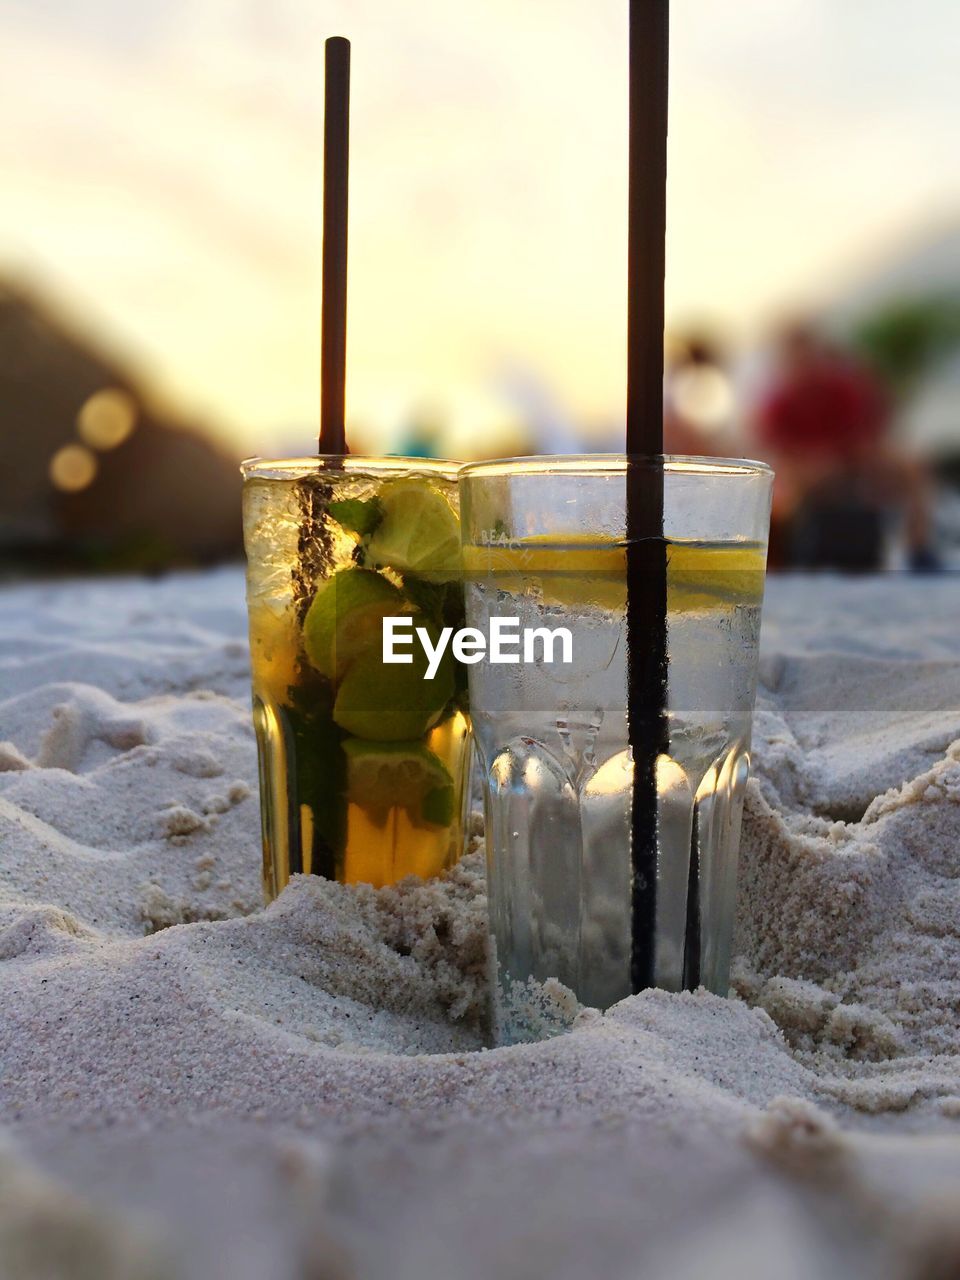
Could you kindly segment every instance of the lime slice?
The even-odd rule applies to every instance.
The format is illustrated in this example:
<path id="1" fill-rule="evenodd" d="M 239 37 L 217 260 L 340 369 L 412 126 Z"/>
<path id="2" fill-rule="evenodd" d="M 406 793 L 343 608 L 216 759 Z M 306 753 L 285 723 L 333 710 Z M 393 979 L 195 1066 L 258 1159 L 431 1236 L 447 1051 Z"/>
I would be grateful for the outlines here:
<path id="1" fill-rule="evenodd" d="M 371 646 L 351 660 L 339 686 L 333 712 L 334 721 L 353 736 L 379 742 L 392 742 L 420 738 L 439 721 L 454 692 L 454 664 L 448 646 L 432 681 L 425 678 L 428 663 L 423 647 L 414 632 L 411 647 L 400 651 L 410 653 L 413 660 L 410 664 L 383 664 L 381 645 Z M 439 633 L 423 614 L 413 614 L 412 626 L 426 629 L 432 645 L 436 645 Z"/>
<path id="2" fill-rule="evenodd" d="M 460 567 L 460 534 L 457 514 L 443 493 L 426 480 L 408 478 L 385 482 L 377 492 L 382 518 L 366 544 L 366 562 L 373 567 L 388 567 L 402 574 L 411 574 L 436 582 L 452 580 L 458 576 Z"/>
<path id="3" fill-rule="evenodd" d="M 418 742 L 370 742 L 352 738 L 342 742 L 347 761 L 347 793 L 350 801 L 363 808 L 378 825 L 384 824 L 392 808 L 404 808 L 414 826 L 430 828 L 449 826 L 453 820 L 455 799 L 453 779 L 439 757 Z"/>
<path id="4" fill-rule="evenodd" d="M 322 674 L 332 678 L 340 677 L 350 663 L 362 654 L 371 651 L 380 653 L 383 617 L 404 612 L 404 599 L 396 587 L 379 574 L 358 568 L 347 568 L 337 572 L 319 588 L 305 617 L 303 628 L 304 647 L 311 664 Z"/>

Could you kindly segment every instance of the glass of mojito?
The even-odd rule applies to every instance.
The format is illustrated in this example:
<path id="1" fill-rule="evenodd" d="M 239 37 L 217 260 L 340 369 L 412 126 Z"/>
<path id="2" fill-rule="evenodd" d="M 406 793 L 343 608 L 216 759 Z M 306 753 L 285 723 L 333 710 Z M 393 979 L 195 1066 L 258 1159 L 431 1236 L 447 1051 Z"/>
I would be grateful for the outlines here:
<path id="1" fill-rule="evenodd" d="M 631 852 L 633 777 L 627 718 L 626 460 L 622 455 L 499 461 L 466 466 L 460 476 L 466 622 L 487 635 L 498 627 L 517 637 L 514 657 L 490 654 L 469 669 L 471 716 L 484 791 L 491 931 L 498 977 L 497 1032 L 500 1041 L 528 1038 L 529 985 L 556 978 L 586 1004 L 606 1008 L 631 993 L 633 932 Z M 657 826 L 653 982 L 672 991 L 701 985 L 724 995 L 728 987 L 741 811 L 748 771 L 772 477 L 766 465 L 741 460 L 666 458 L 638 464 L 663 475 L 668 667 L 666 714 L 669 750 L 656 759 Z"/>
<path id="2" fill-rule="evenodd" d="M 428 679 L 425 648 L 411 643 L 407 663 L 383 663 L 383 622 L 386 617 L 403 617 L 429 637 L 462 623 L 457 464 L 393 458 L 315 457 L 280 461 L 245 461 L 243 509 L 255 727 L 259 754 L 265 894 L 271 900 L 295 873 L 310 873 L 345 882 L 382 886 L 412 874 L 429 878 L 452 864 L 460 856 L 469 746 L 464 672 L 446 650 Z"/>

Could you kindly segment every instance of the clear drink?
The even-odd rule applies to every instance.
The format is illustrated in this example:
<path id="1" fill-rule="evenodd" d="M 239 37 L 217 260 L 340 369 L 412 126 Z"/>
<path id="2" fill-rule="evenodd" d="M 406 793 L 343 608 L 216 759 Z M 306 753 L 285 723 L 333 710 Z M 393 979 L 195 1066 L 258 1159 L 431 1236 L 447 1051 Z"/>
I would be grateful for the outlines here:
<path id="1" fill-rule="evenodd" d="M 312 873 L 349 883 L 366 882 L 378 887 L 409 875 L 434 876 L 461 854 L 468 744 L 464 673 L 447 654 L 433 680 L 427 682 L 419 655 L 409 667 L 382 665 L 382 617 L 405 614 L 430 631 L 462 622 L 456 465 L 396 459 L 312 459 L 278 462 L 255 460 L 244 464 L 244 521 L 255 728 L 259 751 L 265 894 L 269 901 L 295 873 Z"/>
<path id="2" fill-rule="evenodd" d="M 499 980 L 498 1039 L 524 1039 L 528 981 L 557 978 L 585 1003 L 605 1008 L 631 993 L 631 842 L 632 766 L 627 734 L 626 550 L 622 459 L 541 460 L 466 468 L 462 481 L 467 621 L 487 633 L 492 617 L 516 617 L 521 628 L 569 629 L 573 660 L 529 663 L 472 666 L 470 675 L 473 730 L 484 781 L 491 925 Z M 727 993 L 742 799 L 748 771 L 768 518 L 769 472 L 743 463 L 739 472 L 703 462 L 675 463 L 666 467 L 668 718 L 669 750 L 657 763 L 658 819 L 654 976 L 657 985 L 674 990 L 701 985 Z M 725 474 L 732 499 L 736 474 L 750 480 L 751 516 L 716 502 L 715 488 Z M 702 489 L 698 519 L 684 509 Z M 669 536 L 686 526 L 694 537 Z"/>

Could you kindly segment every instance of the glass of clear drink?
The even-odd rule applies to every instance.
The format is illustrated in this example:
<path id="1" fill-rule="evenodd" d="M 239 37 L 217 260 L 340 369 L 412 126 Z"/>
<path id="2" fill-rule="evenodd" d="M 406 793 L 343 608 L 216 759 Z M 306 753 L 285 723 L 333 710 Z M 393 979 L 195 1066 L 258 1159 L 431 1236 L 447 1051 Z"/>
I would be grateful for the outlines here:
<path id="1" fill-rule="evenodd" d="M 626 460 L 623 456 L 529 458 L 468 465 L 459 473 L 467 624 L 488 636 L 495 619 L 515 618 L 518 660 L 474 662 L 469 671 L 471 719 L 483 782 L 492 945 L 496 975 L 496 1034 L 500 1043 L 531 1037 L 530 994 L 534 986 L 555 978 L 587 1005 L 606 1008 L 633 992 L 632 759 L 628 739 Z M 668 666 L 666 716 L 669 750 L 656 758 L 656 878 L 651 948 L 653 984 L 674 991 L 702 985 L 721 995 L 728 991 L 743 794 L 748 772 L 772 481 L 767 465 L 744 460 L 671 457 L 631 463 L 663 476 Z M 563 661 L 563 630 L 569 634 L 570 661 Z"/>
<path id="2" fill-rule="evenodd" d="M 379 887 L 412 874 L 429 878 L 454 863 L 461 851 L 469 745 L 464 672 L 447 650 L 430 680 L 423 648 L 412 644 L 408 666 L 382 663 L 383 618 L 404 615 L 434 638 L 442 627 L 462 625 L 457 464 L 397 458 L 316 457 L 276 461 L 253 459 L 243 463 L 243 509 L 255 727 L 259 757 L 265 894 L 270 901 L 295 873 L 311 873 L 348 883 L 366 882 Z"/>

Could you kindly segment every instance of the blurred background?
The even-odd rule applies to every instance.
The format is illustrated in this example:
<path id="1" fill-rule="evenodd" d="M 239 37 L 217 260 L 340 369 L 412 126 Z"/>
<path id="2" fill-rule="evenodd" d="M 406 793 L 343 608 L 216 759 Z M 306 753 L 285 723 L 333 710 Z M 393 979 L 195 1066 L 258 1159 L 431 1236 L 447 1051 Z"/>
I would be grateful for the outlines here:
<path id="1" fill-rule="evenodd" d="M 423 0 L 414 7 L 381 0 L 174 0 L 147 6 L 111 0 L 0 0 L 0 432 L 0 569 L 6 576 L 74 570 L 159 570 L 239 555 L 239 457 L 313 452 L 318 408 L 323 39 L 337 33 L 353 39 L 348 412 L 353 451 L 476 456 L 619 449 L 622 438 L 625 351 L 627 4 L 568 0 L 477 0 L 466 6 Z M 952 0 L 922 0 L 908 11 L 892 0 L 675 0 L 673 8 L 668 257 L 667 448 L 677 452 L 763 456 L 778 466 L 773 556 L 776 565 L 931 569 L 960 564 L 960 170 L 958 166 L 960 7 Z"/>

